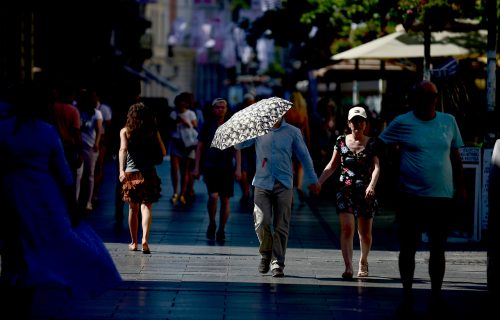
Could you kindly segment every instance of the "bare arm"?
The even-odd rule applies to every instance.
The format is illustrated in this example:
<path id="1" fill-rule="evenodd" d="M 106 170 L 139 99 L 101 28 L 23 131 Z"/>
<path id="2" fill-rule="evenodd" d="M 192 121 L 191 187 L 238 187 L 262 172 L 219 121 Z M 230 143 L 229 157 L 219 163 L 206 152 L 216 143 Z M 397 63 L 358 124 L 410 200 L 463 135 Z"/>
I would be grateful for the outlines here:
<path id="1" fill-rule="evenodd" d="M 318 180 L 319 184 L 321 185 L 334 173 L 338 166 L 340 162 L 340 154 L 336 151 L 338 150 L 334 150 L 331 159 L 324 169 L 321 175 Z"/>
<path id="2" fill-rule="evenodd" d="M 119 181 L 122 182 L 125 178 L 126 158 L 128 147 L 128 141 L 126 136 L 126 132 L 127 132 L 126 128 L 122 128 L 120 132 L 120 147 L 118 155 L 119 167 Z"/>
<path id="3" fill-rule="evenodd" d="M 94 151 L 98 151 L 103 132 L 104 132 L 103 127 L 103 121 L 102 119 L 98 119 L 96 122 L 96 136 L 95 143 L 93 147 Z"/>
<path id="4" fill-rule="evenodd" d="M 165 145 L 162 138 L 161 137 L 160 133 L 161 132 L 157 131 L 157 137 L 160 147 L 162 151 L 163 156 L 166 156 L 167 152 Z"/>
<path id="5" fill-rule="evenodd" d="M 237 149 L 235 149 L 235 157 L 236 161 L 235 176 L 235 177 L 238 182 L 241 178 L 241 150 Z"/>
<path id="6" fill-rule="evenodd" d="M 375 190 L 380 174 L 380 162 L 378 156 L 373 156 L 372 165 L 373 165 L 373 169 L 371 177 L 371 180 L 365 192 L 365 198 L 370 198 L 374 196 L 375 194 Z"/>
<path id="7" fill-rule="evenodd" d="M 205 148 L 205 143 L 200 140 L 199 140 L 197 145 L 196 152 L 195 164 L 192 173 L 194 178 L 198 179 L 200 176 L 201 175 L 200 170 L 200 166 L 201 158 Z"/>

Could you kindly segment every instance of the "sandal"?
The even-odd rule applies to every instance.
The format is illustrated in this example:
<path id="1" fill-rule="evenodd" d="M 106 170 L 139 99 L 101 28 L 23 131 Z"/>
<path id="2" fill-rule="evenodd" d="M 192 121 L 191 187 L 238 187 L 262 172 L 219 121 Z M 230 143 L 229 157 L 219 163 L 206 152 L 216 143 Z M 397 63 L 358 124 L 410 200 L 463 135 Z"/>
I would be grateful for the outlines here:
<path id="1" fill-rule="evenodd" d="M 139 250 L 137 248 L 137 244 L 131 243 L 128 245 L 129 250 L 131 251 L 135 251 Z"/>
<path id="2" fill-rule="evenodd" d="M 348 280 L 353 278 L 353 273 L 348 271 L 346 271 L 342 273 L 342 278 Z"/>
<path id="3" fill-rule="evenodd" d="M 187 200 L 186 199 L 182 194 L 179 199 L 180 204 L 184 206 L 187 204 Z"/>
<path id="4" fill-rule="evenodd" d="M 142 253 L 145 254 L 149 254 L 151 253 L 149 248 L 147 244 L 143 244 L 142 247 Z"/>
<path id="5" fill-rule="evenodd" d="M 360 277 L 368 277 L 369 273 L 368 267 L 368 263 L 364 264 L 359 263 L 359 270 L 357 276 Z"/>
<path id="6" fill-rule="evenodd" d="M 176 193 L 174 193 L 170 200 L 173 205 L 175 206 L 177 203 L 179 199 L 179 195 Z"/>

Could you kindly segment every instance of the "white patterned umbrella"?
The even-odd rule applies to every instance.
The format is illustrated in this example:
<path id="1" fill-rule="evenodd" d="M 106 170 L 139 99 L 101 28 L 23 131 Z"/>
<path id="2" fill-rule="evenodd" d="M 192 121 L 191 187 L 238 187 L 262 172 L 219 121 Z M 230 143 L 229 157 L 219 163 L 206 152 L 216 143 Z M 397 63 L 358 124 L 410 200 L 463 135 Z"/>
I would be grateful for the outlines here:
<path id="1" fill-rule="evenodd" d="M 266 134 L 291 107 L 292 103 L 284 99 L 277 97 L 270 97 L 272 98 L 263 99 L 241 110 L 236 113 L 216 130 L 211 146 L 223 150 L 229 147 L 247 140 Z"/>

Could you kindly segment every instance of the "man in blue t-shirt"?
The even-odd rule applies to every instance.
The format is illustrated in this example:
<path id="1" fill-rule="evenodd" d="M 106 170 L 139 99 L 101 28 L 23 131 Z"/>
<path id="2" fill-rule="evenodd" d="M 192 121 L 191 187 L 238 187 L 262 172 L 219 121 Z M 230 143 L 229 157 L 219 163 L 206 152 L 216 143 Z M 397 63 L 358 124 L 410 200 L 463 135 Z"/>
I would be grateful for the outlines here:
<path id="1" fill-rule="evenodd" d="M 399 268 L 405 300 L 410 301 L 415 267 L 415 254 L 421 239 L 421 233 L 425 231 L 428 235 L 430 252 L 429 265 L 433 301 L 439 299 L 445 271 L 445 247 L 450 224 L 450 210 L 454 196 L 465 198 L 465 192 L 463 178 L 463 168 L 459 148 L 464 145 L 454 116 L 436 111 L 438 93 L 436 85 L 429 81 L 421 81 L 415 88 L 415 109 L 396 117 L 378 137 L 383 143 L 397 146 L 400 154 L 398 201 L 397 220 L 399 227 L 400 252 L 399 257 Z"/>

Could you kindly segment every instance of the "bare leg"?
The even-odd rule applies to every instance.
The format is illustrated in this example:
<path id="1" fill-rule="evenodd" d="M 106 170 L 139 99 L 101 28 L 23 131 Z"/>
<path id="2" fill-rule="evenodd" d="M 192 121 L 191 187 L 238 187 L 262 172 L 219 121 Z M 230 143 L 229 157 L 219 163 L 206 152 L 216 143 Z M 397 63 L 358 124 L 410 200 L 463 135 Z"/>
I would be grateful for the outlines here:
<path id="1" fill-rule="evenodd" d="M 188 191 L 189 183 L 189 178 L 191 174 L 189 170 L 191 161 L 193 161 L 190 159 L 182 159 L 181 162 L 180 166 L 181 176 L 181 189 L 180 200 L 183 205 L 186 204 L 186 195 Z"/>
<path id="2" fill-rule="evenodd" d="M 137 237 L 138 233 L 138 217 L 139 207 L 140 207 L 138 203 L 129 203 L 129 213 L 128 218 L 129 228 L 131 239 L 132 240 L 129 246 L 130 250 L 136 250 L 137 248 L 138 241 Z"/>
<path id="3" fill-rule="evenodd" d="M 209 219 L 209 224 L 207 228 L 206 235 L 207 239 L 212 240 L 214 240 L 216 236 L 216 214 L 218 198 L 218 193 L 209 193 L 209 198 L 207 202 L 207 208 Z"/>
<path id="4" fill-rule="evenodd" d="M 298 162 L 296 166 L 297 182 L 297 189 L 302 191 L 302 187 L 304 179 L 304 170 L 301 164 L 299 163 Z"/>
<path id="5" fill-rule="evenodd" d="M 352 276 L 353 270 L 352 262 L 353 252 L 353 241 L 355 226 L 355 219 L 353 214 L 349 213 L 340 213 L 339 216 L 341 229 L 341 233 L 340 242 L 342 254 L 344 260 L 345 266 L 345 273 Z"/>
<path id="6" fill-rule="evenodd" d="M 358 276 L 368 276 L 368 257 L 372 244 L 372 228 L 373 218 L 366 219 L 368 218 L 358 217 L 358 234 L 359 236 L 361 253 L 359 261 L 359 267 L 360 265 L 359 271 L 363 272 L 358 272 Z M 363 269 L 360 267 L 363 266 Z"/>
<path id="7" fill-rule="evenodd" d="M 248 181 L 247 171 L 241 171 L 241 177 L 239 183 L 241 189 L 242 195 L 242 200 L 247 201 L 249 196 L 250 188 Z"/>
<path id="8" fill-rule="evenodd" d="M 179 198 L 178 186 L 179 182 L 179 174 L 181 174 L 181 180 L 182 178 L 182 174 L 180 171 L 180 163 L 181 159 L 177 156 L 173 155 L 171 155 L 171 162 L 170 173 L 173 192 L 172 196 L 171 196 L 170 200 L 173 205 L 177 205 Z"/>
<path id="9" fill-rule="evenodd" d="M 171 166 L 170 171 L 172 186 L 174 195 L 178 194 L 179 172 L 179 166 L 180 158 L 176 156 L 172 155 L 171 156 Z"/>
<path id="10" fill-rule="evenodd" d="M 225 231 L 225 226 L 229 218 L 230 214 L 230 210 L 229 197 L 221 197 L 221 203 L 219 221 L 219 230 Z"/>
<path id="11" fill-rule="evenodd" d="M 142 249 L 147 251 L 149 248 L 148 243 L 149 245 L 149 237 L 150 229 L 152 221 L 152 204 L 150 203 L 148 204 L 141 204 L 142 224 Z"/>
<path id="12" fill-rule="evenodd" d="M 359 260 L 360 264 L 367 264 L 368 260 L 368 256 L 371 249 L 372 243 L 372 226 L 373 220 L 372 218 L 368 219 L 367 218 L 359 217 L 358 222 L 358 233 L 360 241 L 361 255 Z"/>
<path id="13" fill-rule="evenodd" d="M 216 218 L 216 214 L 218 198 L 218 193 L 211 193 L 210 195 L 209 193 L 209 198 L 207 204 L 207 209 L 210 223 L 215 223 Z"/>

